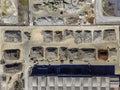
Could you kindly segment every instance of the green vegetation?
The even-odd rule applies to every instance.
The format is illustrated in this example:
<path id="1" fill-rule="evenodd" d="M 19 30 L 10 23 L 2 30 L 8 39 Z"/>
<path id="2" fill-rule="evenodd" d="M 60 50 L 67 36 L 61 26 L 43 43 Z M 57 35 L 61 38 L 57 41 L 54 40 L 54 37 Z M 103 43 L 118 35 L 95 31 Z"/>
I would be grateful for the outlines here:
<path id="1" fill-rule="evenodd" d="M 2 16 L 6 16 L 8 15 L 4 12 L 2 12 Z"/>
<path id="2" fill-rule="evenodd" d="M 27 0 L 19 0 L 20 3 L 25 6 L 26 4 L 27 6 Z"/>
<path id="3" fill-rule="evenodd" d="M 53 5 L 55 4 L 49 3 L 48 7 L 53 11 L 56 11 L 57 9 L 58 8 Z"/>
<path id="4" fill-rule="evenodd" d="M 3 10 L 4 12 L 2 13 L 5 13 L 8 8 L 10 7 L 6 2 L 6 0 L 5 0 L 3 4 Z M 3 15 L 4 15 L 4 14 L 3 14 Z"/>
<path id="5" fill-rule="evenodd" d="M 4 8 L 7 9 L 10 7 L 7 5 L 3 5 Z"/>
<path id="6" fill-rule="evenodd" d="M 28 11 L 27 13 L 28 7 L 28 0 L 18 0 L 20 5 L 19 4 L 18 11 L 18 19 L 20 23 L 20 24 L 24 25 L 22 24 L 27 24 L 28 22 L 28 18 L 25 17 L 28 16 Z"/>

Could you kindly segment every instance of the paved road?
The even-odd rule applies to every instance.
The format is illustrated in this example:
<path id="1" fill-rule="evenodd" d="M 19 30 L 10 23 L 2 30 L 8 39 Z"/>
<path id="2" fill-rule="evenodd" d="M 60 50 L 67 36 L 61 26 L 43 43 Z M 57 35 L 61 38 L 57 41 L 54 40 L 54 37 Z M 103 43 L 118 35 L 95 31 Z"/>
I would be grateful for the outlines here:
<path id="1" fill-rule="evenodd" d="M 115 24 L 120 23 L 120 17 L 116 17 L 110 16 L 112 17 L 103 16 L 103 14 L 102 10 L 103 12 L 102 7 L 102 0 L 96 0 L 96 4 L 95 2 L 96 6 L 95 5 L 96 10 L 96 23 L 99 24 L 105 24 L 103 23 L 110 24 Z"/>

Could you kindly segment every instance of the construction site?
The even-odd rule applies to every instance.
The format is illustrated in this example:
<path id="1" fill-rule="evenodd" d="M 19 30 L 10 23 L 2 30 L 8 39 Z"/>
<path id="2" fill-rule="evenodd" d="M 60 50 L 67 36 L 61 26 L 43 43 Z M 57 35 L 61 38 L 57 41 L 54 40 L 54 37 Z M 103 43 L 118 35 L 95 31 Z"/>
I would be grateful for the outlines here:
<path id="1" fill-rule="evenodd" d="M 73 81 L 71 81 L 72 84 L 76 78 L 74 76 L 76 76 L 79 77 L 79 81 L 78 82 L 84 83 L 81 80 L 84 80 L 85 79 L 85 82 L 87 82 L 86 79 L 89 81 L 90 79 L 91 83 L 92 83 L 92 79 L 96 78 L 97 81 L 96 82 L 99 82 L 99 79 L 102 84 L 102 77 L 104 74 L 106 81 L 103 81 L 104 82 L 114 83 L 114 82 L 110 81 L 111 79 L 114 79 L 117 80 L 115 86 L 109 86 L 109 88 L 107 89 L 107 86 L 101 86 L 99 88 L 103 88 L 99 90 L 110 90 L 110 88 L 119 88 L 119 83 L 118 80 L 119 80 L 120 68 L 119 53 L 120 52 L 118 48 L 119 48 L 119 42 L 120 42 L 119 33 L 119 26 L 81 26 L 80 28 L 79 26 L 54 26 L 54 28 L 52 26 L 47 26 L 47 27 L 43 26 L 42 27 L 4 27 L 0 29 L 1 31 L 0 39 L 1 39 L 1 55 L 0 57 L 1 58 L 1 65 L 0 66 L 3 67 L 3 70 L 1 70 L 2 75 L 4 75 L 4 79 L 6 77 L 5 81 L 2 82 L 2 90 L 21 90 L 21 89 L 17 89 L 18 88 L 22 87 L 22 90 L 39 90 L 37 88 L 42 88 L 40 90 L 56 90 L 56 88 L 58 88 L 58 90 L 65 90 L 64 88 L 66 88 L 66 90 L 80 90 L 80 87 L 88 89 L 82 89 L 82 90 L 89 90 L 89 88 L 98 88 L 97 86 L 94 87 L 95 86 L 87 85 L 87 86 L 83 86 L 78 85 L 78 86 L 75 86 L 73 84 L 69 86 L 69 83 L 70 83 L 69 81 L 69 79 L 73 80 Z M 49 84 L 52 85 L 52 84 L 49 83 L 49 78 L 53 78 L 58 84 L 57 85 L 59 85 L 61 81 L 61 80 L 65 80 L 63 82 L 69 82 L 69 83 L 63 84 L 63 86 L 49 86 Z M 48 83 L 48 86 L 41 86 L 42 84 L 39 86 L 40 83 L 37 82 L 45 83 L 43 79 L 42 82 L 41 82 L 42 76 L 44 79 L 46 79 L 46 83 Z M 59 76 L 62 76 L 63 78 L 60 79 L 60 81 L 56 81 L 57 79 L 59 79 Z M 72 89 L 72 85 L 74 86 L 74 89 Z M 85 78 L 84 76 L 87 76 L 87 78 Z M 36 78 L 35 81 L 34 81 L 34 78 Z M 64 85 L 68 85 L 67 87 L 65 86 Z M 20 87 L 19 87 L 19 84 L 20 84 Z M 95 90 L 98 90 L 98 89 L 95 89 Z M 34 82 L 31 81 L 33 80 Z M 52 83 L 52 81 L 50 81 Z M 75 83 L 77 83 L 76 81 Z M 99 85 L 100 83 L 98 83 Z M 89 28 L 89 31 L 88 28 Z M 46 75 L 47 75 L 47 78 Z M 13 89 L 16 88 L 16 89 Z M 108 83 L 106 85 L 108 84 Z"/>
<path id="2" fill-rule="evenodd" d="M 0 90 L 120 90 L 120 29 L 120 11 L 120 0 L 0 0 Z"/>
<path id="3" fill-rule="evenodd" d="M 39 0 L 41 1 L 37 0 L 30 0 L 29 3 L 30 16 L 31 20 L 30 19 L 31 23 L 32 24 L 37 26 L 40 25 L 90 25 L 94 23 L 94 19 L 95 17 L 93 8 L 93 4 L 95 4 L 91 1 L 93 0 Z"/>

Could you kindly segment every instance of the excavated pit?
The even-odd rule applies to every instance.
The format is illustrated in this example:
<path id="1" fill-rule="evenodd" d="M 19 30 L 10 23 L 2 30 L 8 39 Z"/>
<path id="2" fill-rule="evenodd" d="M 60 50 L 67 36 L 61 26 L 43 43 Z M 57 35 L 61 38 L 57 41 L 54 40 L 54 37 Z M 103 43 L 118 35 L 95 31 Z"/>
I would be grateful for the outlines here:
<path id="1" fill-rule="evenodd" d="M 9 50 L 5 50 L 4 53 L 4 59 L 9 60 L 18 60 L 20 57 L 20 50 L 18 49 L 11 49 Z"/>
<path id="2" fill-rule="evenodd" d="M 79 52 L 78 48 L 70 48 L 72 49 L 68 49 L 68 56 L 69 60 L 72 60 L 77 59 L 78 61 L 79 57 L 79 53 L 78 50 Z"/>
<path id="3" fill-rule="evenodd" d="M 116 34 L 114 29 L 107 29 L 109 30 L 104 30 L 104 32 L 103 39 L 107 41 L 108 39 L 108 41 L 115 40 L 116 40 Z"/>
<path id="4" fill-rule="evenodd" d="M 13 64 L 8 64 L 4 65 L 4 72 L 9 73 L 16 73 L 22 70 L 22 65 L 23 67 L 22 63 L 11 63 Z"/>
<path id="5" fill-rule="evenodd" d="M 56 59 L 58 56 L 58 48 L 54 47 L 48 47 L 47 49 L 46 47 L 45 55 L 46 59 L 50 60 L 51 59 Z"/>
<path id="6" fill-rule="evenodd" d="M 67 28 L 64 32 L 64 37 L 63 38 L 64 40 L 68 39 L 73 38 L 73 30 L 67 30 Z"/>
<path id="7" fill-rule="evenodd" d="M 110 57 L 117 57 L 117 49 L 115 48 L 111 48 L 109 51 Z"/>
<path id="8" fill-rule="evenodd" d="M 47 30 L 43 32 L 44 37 L 43 35 L 44 39 L 44 43 L 45 42 L 49 43 L 53 41 L 53 32 L 49 30 Z"/>
<path id="9" fill-rule="evenodd" d="M 84 33 L 84 41 L 85 43 L 89 43 L 92 42 L 92 34 L 90 30 L 85 30 Z"/>
<path id="10" fill-rule="evenodd" d="M 59 52 L 60 60 L 67 60 L 68 52 L 67 47 L 60 47 Z"/>
<path id="11" fill-rule="evenodd" d="M 55 31 L 54 34 L 54 40 L 57 42 L 62 41 L 62 37 L 63 39 L 62 35 L 62 31 Z"/>
<path id="12" fill-rule="evenodd" d="M 39 58 L 43 58 L 44 54 L 43 56 L 44 52 L 44 51 L 43 47 L 32 47 L 30 53 L 30 57 L 35 58 L 33 57 Z"/>
<path id="13" fill-rule="evenodd" d="M 74 38 L 75 40 L 73 41 L 77 44 L 83 43 L 82 42 L 82 31 L 80 30 L 78 30 L 74 32 Z"/>
<path id="14" fill-rule="evenodd" d="M 102 39 L 102 31 L 101 30 L 97 30 L 93 32 L 94 37 L 93 35 L 93 41 L 96 42 L 100 42 Z"/>
<path id="15" fill-rule="evenodd" d="M 91 48 L 82 48 L 84 49 L 80 49 L 79 52 L 79 56 L 80 60 L 86 61 L 95 60 L 96 60 L 96 54 L 95 49 Z"/>
<path id="16" fill-rule="evenodd" d="M 4 41 L 7 42 L 21 42 L 22 41 L 21 32 L 22 31 L 5 31 L 5 37 Z"/>
<path id="17" fill-rule="evenodd" d="M 107 59 L 108 61 L 108 54 L 109 56 L 108 51 L 107 49 L 99 49 L 98 52 L 98 59 L 106 61 Z"/>
<path id="18" fill-rule="evenodd" d="M 24 32 L 25 38 L 27 38 L 29 41 L 31 38 L 31 33 L 29 32 Z"/>

